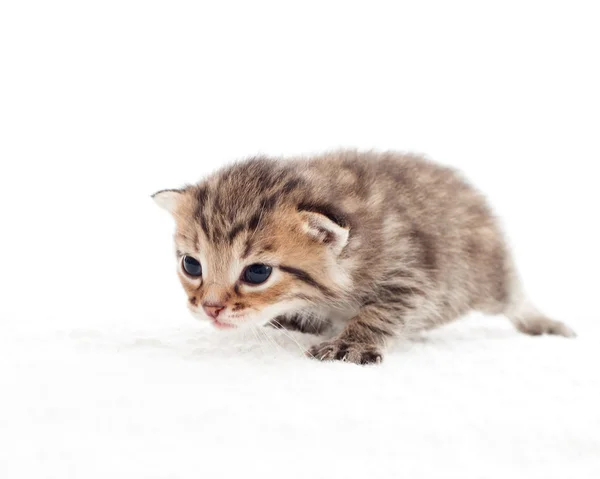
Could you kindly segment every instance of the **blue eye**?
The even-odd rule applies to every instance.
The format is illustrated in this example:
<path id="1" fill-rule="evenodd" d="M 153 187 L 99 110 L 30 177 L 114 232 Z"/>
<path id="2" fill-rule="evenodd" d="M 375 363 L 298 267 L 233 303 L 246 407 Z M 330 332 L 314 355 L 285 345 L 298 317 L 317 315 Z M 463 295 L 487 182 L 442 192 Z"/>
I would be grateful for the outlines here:
<path id="1" fill-rule="evenodd" d="M 183 257 L 183 268 L 188 275 L 194 277 L 198 277 L 202 275 L 202 268 L 200 262 L 194 258 L 187 255 Z"/>
<path id="2" fill-rule="evenodd" d="M 252 264 L 245 269 L 242 275 L 243 281 L 249 284 L 259 284 L 264 283 L 268 279 L 272 272 L 272 267 L 267 265 L 261 264 Z"/>

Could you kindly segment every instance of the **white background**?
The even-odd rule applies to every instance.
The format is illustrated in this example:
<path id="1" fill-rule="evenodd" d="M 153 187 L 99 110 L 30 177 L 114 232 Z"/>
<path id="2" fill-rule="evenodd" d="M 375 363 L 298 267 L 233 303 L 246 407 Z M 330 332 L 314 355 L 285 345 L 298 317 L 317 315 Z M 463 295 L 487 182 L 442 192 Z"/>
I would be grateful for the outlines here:
<path id="1" fill-rule="evenodd" d="M 0 477 L 259 477 L 566 477 L 597 477 L 600 472 L 599 312 L 596 302 L 600 261 L 598 162 L 600 158 L 599 28 L 595 2 L 309 2 L 157 2 L 153 1 L 39 2 L 6 1 L 0 5 L 0 381 Z M 340 147 L 418 151 L 463 170 L 490 198 L 510 237 L 528 291 L 542 309 L 576 329 L 579 339 L 527 338 L 514 333 L 503 318 L 472 317 L 411 342 L 395 345 L 379 369 L 304 360 L 295 341 L 310 345 L 316 338 L 271 333 L 271 341 L 214 332 L 191 320 L 174 272 L 171 241 L 172 221 L 149 200 L 153 191 L 195 181 L 229 160 L 256 154 L 303 154 Z"/>

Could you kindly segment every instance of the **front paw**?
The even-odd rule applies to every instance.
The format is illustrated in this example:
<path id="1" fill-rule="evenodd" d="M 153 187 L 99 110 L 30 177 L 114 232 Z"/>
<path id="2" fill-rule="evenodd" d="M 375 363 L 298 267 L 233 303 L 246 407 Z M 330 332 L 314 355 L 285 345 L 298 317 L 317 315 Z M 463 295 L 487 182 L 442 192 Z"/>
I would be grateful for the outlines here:
<path id="1" fill-rule="evenodd" d="M 310 348 L 307 355 L 322 361 L 331 360 L 337 360 L 359 364 L 365 364 L 380 363 L 382 360 L 382 354 L 379 348 L 373 345 L 354 342 L 347 342 L 340 339 L 332 339 L 334 340 L 325 341 L 317 345 Z"/>

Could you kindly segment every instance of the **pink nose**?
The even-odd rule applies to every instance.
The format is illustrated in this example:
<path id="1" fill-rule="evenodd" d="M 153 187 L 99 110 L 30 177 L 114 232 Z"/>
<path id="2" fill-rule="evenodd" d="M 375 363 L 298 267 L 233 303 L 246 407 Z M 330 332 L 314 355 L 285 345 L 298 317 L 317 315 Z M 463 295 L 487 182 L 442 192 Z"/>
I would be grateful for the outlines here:
<path id="1" fill-rule="evenodd" d="M 207 315 L 212 318 L 217 318 L 221 311 L 225 308 L 224 305 L 218 304 L 210 304 L 206 303 L 208 304 L 203 304 L 203 308 Z"/>

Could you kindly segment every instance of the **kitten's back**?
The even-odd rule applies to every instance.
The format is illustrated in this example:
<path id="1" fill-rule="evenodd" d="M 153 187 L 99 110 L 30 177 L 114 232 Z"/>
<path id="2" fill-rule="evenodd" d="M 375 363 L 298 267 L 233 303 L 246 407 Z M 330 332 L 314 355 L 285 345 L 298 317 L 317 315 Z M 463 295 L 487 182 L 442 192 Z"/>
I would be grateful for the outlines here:
<path id="1" fill-rule="evenodd" d="M 338 205 L 348 218 L 351 225 L 350 240 L 346 248 L 347 264 L 353 272 L 355 294 L 369 296 L 374 283 L 392 284 L 397 291 L 406 288 L 424 292 L 420 310 L 430 310 L 429 316 L 416 318 L 413 323 L 417 328 L 430 327 L 449 321 L 471 310 L 494 314 L 505 313 L 519 330 L 530 334 L 553 333 L 568 336 L 574 334 L 565 325 L 546 318 L 529 304 L 524 294 L 504 236 L 495 217 L 484 196 L 457 171 L 413 154 L 339 151 L 307 159 L 294 160 L 298 169 L 324 201 Z"/>

